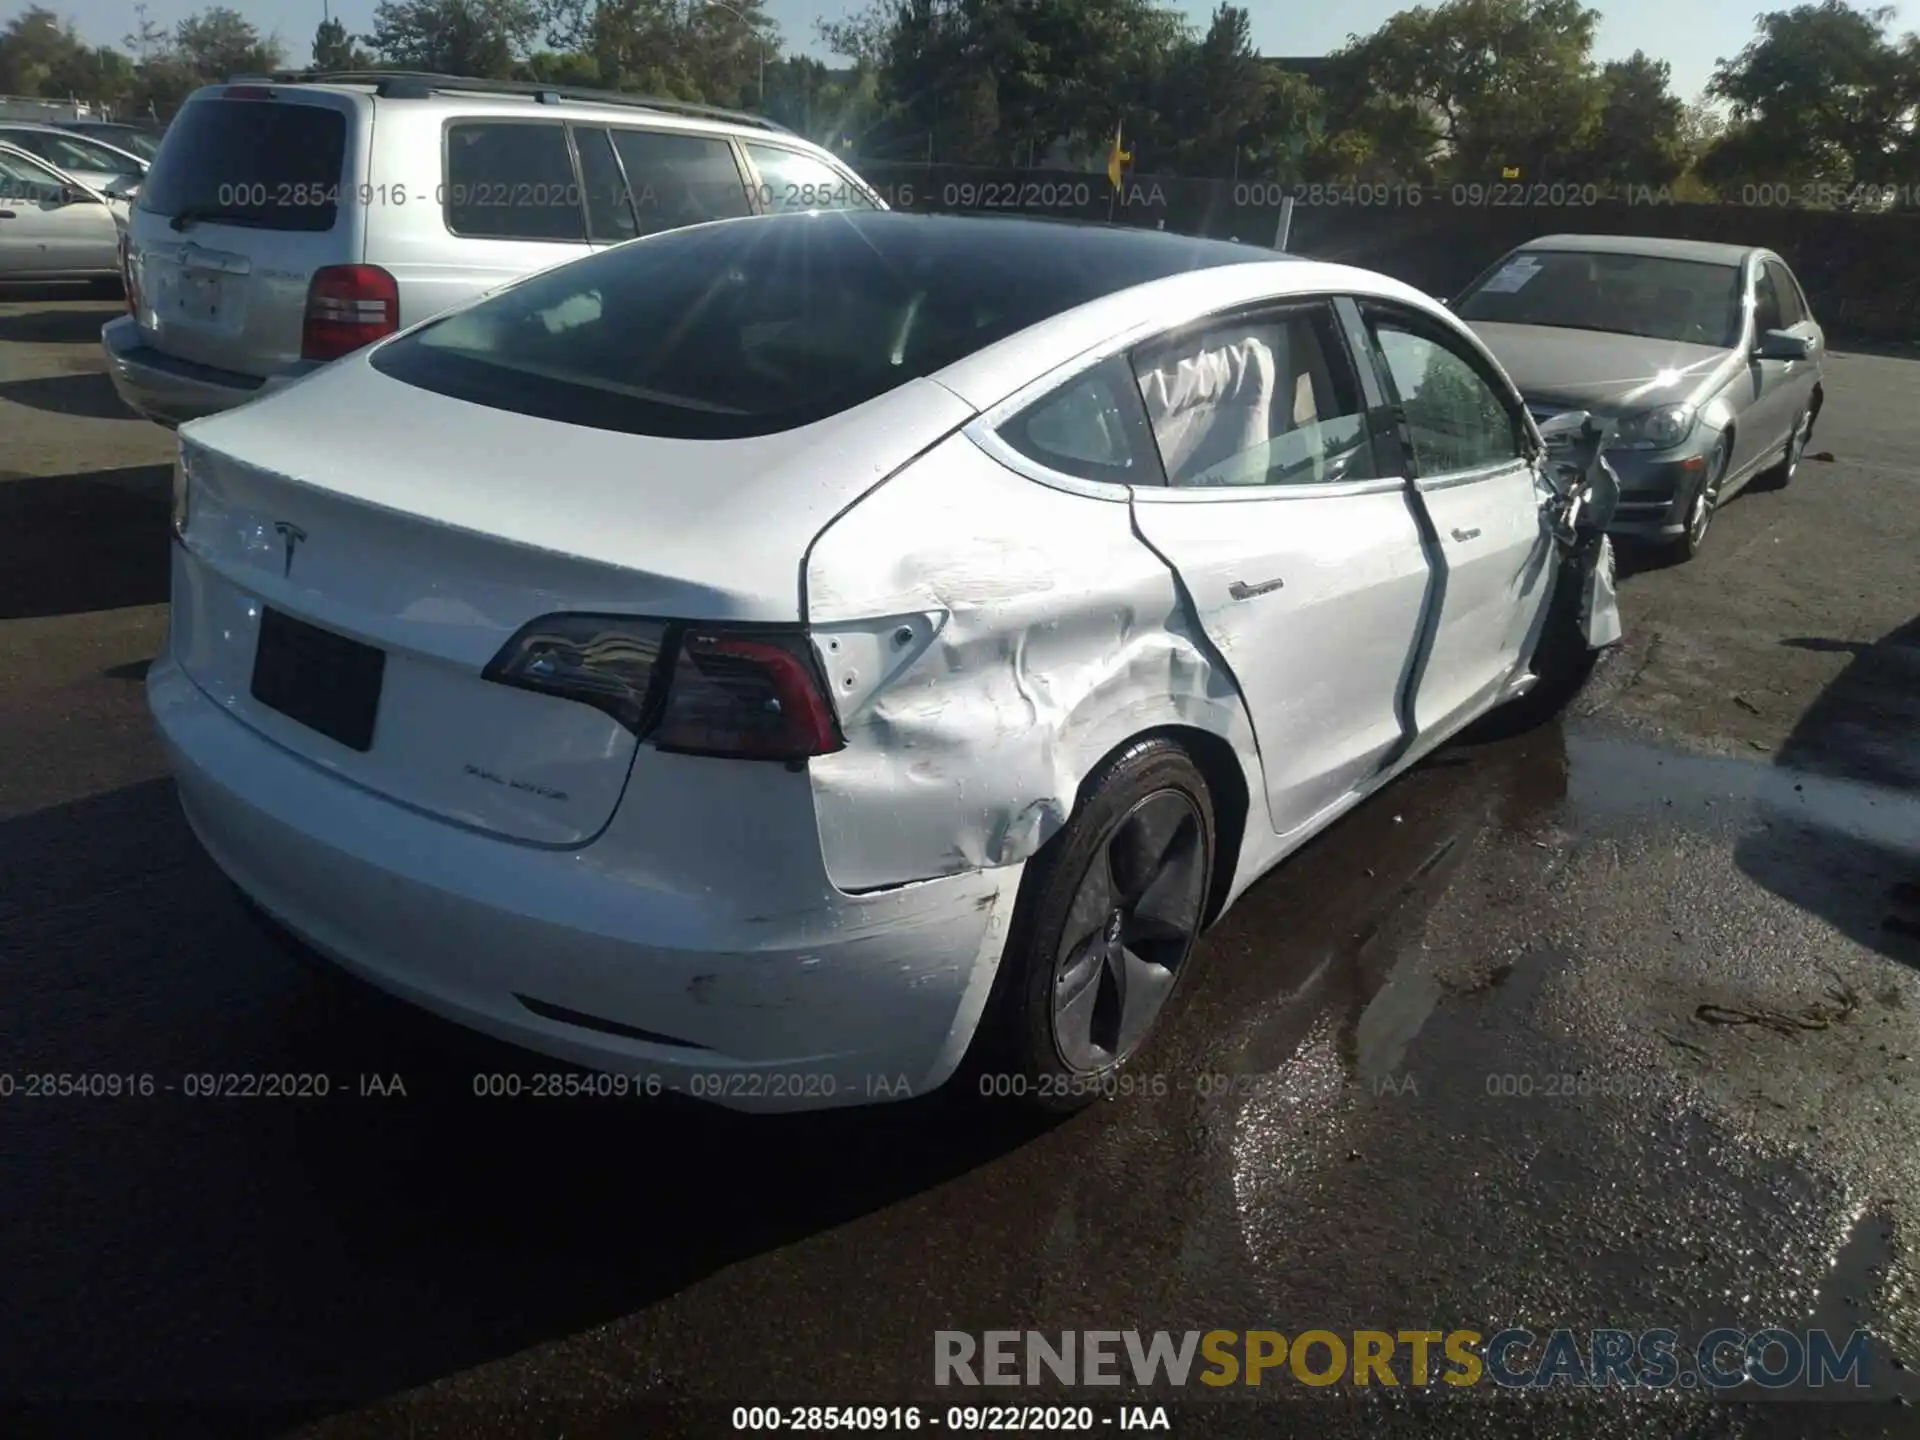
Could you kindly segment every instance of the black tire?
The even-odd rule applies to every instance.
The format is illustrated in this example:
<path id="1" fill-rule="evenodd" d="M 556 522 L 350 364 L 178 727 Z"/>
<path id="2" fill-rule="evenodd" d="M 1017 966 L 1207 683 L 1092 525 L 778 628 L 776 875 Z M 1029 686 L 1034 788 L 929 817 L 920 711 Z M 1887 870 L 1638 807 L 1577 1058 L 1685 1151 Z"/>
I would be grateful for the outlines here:
<path id="1" fill-rule="evenodd" d="M 1673 549 L 1680 559 L 1690 561 L 1699 555 L 1709 534 L 1714 513 L 1717 509 L 1719 492 L 1731 460 L 1731 443 L 1724 436 L 1717 446 L 1699 485 L 1690 500 L 1682 535 L 1674 542 Z"/>
<path id="2" fill-rule="evenodd" d="M 1130 744 L 1088 779 L 1072 816 L 1028 864 L 994 988 L 960 1081 L 972 1094 L 1053 1114 L 1076 1112 L 1104 1094 L 1121 1092 L 1115 1077 L 1149 1040 L 1188 970 L 1210 890 L 1216 853 L 1213 800 L 1204 778 L 1183 747 L 1164 737 L 1152 737 Z M 1144 816 L 1170 815 L 1178 808 L 1168 797 L 1177 797 L 1191 814 L 1191 830 L 1184 819 L 1166 854 L 1193 845 L 1195 901 L 1192 922 L 1179 942 L 1156 936 L 1152 942 L 1170 974 L 1164 989 L 1136 993 L 1158 995 L 1153 1012 L 1130 1042 L 1077 1063 L 1064 1052 L 1056 1025 L 1056 997 L 1066 972 L 1086 966 L 1063 964 L 1063 952 L 1077 952 L 1075 940 L 1095 941 L 1100 928 L 1083 937 L 1069 936 L 1083 888 L 1099 864 L 1111 878 L 1110 848 L 1117 835 L 1125 842 Z M 1109 984 L 1106 970 L 1097 967 L 1093 988 Z M 1183 870 L 1178 887 L 1184 897 L 1190 880 Z"/>

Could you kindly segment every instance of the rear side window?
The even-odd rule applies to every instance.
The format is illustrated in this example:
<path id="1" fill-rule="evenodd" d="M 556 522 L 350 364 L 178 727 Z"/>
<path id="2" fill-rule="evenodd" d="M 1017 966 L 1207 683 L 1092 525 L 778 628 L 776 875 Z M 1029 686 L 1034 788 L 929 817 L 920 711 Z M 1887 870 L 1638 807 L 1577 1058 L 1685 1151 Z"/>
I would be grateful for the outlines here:
<path id="1" fill-rule="evenodd" d="M 173 218 L 190 212 L 200 218 L 259 229 L 310 232 L 329 232 L 335 224 L 349 127 L 342 111 L 321 105 L 217 98 L 189 102 L 173 121 L 136 199 L 141 210 Z"/>
<path id="2" fill-rule="evenodd" d="M 1016 451 L 1050 470 L 1079 478 L 1123 485 L 1159 485 L 1164 482 L 1130 366 L 1124 356 L 1116 356 L 1061 386 L 1013 418 L 998 431 L 999 437 Z"/>
<path id="3" fill-rule="evenodd" d="M 1140 349 L 1134 360 L 1140 393 L 1170 485 L 1180 487 L 1274 486 L 1343 482 L 1374 478 L 1370 440 L 1361 396 L 1328 305 L 1321 303 L 1290 312 L 1222 321 Z"/>
<path id="4" fill-rule="evenodd" d="M 781 147 L 759 145 L 748 142 L 744 147 L 760 177 L 759 198 L 768 211 L 878 209 L 871 197 L 841 173 L 814 156 Z"/>
<path id="5" fill-rule="evenodd" d="M 716 220 L 742 217 L 753 212 L 729 143 L 717 137 L 655 131 L 619 129 L 613 131 L 614 146 L 623 168 L 640 234 L 650 234 Z"/>
<path id="6" fill-rule="evenodd" d="M 618 243 L 635 238 L 638 232 L 631 200 L 608 131 L 598 128 L 575 127 L 574 136 L 587 212 L 590 238 L 600 243 Z"/>
<path id="7" fill-rule="evenodd" d="M 463 237 L 584 242 L 587 237 L 582 198 L 564 126 L 560 122 L 469 121 L 452 124 L 447 133 L 446 221 L 450 232 Z"/>

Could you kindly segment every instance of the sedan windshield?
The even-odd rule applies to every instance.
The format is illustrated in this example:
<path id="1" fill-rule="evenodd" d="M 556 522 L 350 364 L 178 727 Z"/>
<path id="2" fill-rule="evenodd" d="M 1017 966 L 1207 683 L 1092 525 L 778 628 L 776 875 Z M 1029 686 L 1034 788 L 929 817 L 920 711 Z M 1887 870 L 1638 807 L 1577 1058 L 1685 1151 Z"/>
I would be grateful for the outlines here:
<path id="1" fill-rule="evenodd" d="M 1736 265 L 1621 253 L 1533 250 L 1510 256 L 1463 297 L 1455 309 L 1464 320 L 1591 330 L 1727 348 L 1737 345 L 1741 329 L 1741 273 Z"/>
<path id="2" fill-rule="evenodd" d="M 376 350 L 373 367 L 404 382 L 487 406 L 600 429 L 682 438 L 738 438 L 782 432 L 849 409 L 1083 302 L 1150 279 L 1212 265 L 1270 259 L 1272 252 L 1151 232 L 1059 226 L 1034 221 L 844 212 L 745 219 L 664 232 L 546 272 Z"/>

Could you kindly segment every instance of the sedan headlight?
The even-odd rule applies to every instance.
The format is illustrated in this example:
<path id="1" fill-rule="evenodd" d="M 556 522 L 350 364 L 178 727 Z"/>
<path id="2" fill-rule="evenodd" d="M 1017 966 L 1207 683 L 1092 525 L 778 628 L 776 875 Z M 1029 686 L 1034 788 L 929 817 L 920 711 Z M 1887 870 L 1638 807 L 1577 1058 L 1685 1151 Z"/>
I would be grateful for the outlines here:
<path id="1" fill-rule="evenodd" d="M 1677 404 L 1622 417 L 1617 425 L 1610 448 L 1637 450 L 1666 450 L 1682 444 L 1691 433 L 1698 421 L 1698 410 L 1693 405 Z"/>

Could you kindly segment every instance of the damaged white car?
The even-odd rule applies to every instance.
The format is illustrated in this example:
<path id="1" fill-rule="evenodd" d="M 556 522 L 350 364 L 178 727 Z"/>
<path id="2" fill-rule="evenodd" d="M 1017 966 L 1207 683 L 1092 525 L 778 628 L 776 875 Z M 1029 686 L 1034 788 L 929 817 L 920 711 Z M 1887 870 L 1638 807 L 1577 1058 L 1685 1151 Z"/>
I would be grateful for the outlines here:
<path id="1" fill-rule="evenodd" d="M 147 684 L 194 832 L 259 911 L 306 950 L 447 1018 L 599 1072 L 600 1093 L 680 1091 L 742 1109 L 805 1109 L 927 1092 L 969 1062 L 1007 1092 L 1059 1109 L 1093 1097 L 1140 1047 L 1187 968 L 1196 935 L 1262 873 L 1377 787 L 1494 707 L 1556 699 L 1616 635 L 1598 434 L 1574 415 L 1552 425 L 1572 448 L 1557 454 L 1479 341 L 1430 298 L 1374 273 L 1173 235 L 1012 219 L 876 213 L 759 217 L 660 234 L 545 272 L 332 365 L 267 398 L 182 428 L 175 498 L 171 637 Z"/>

